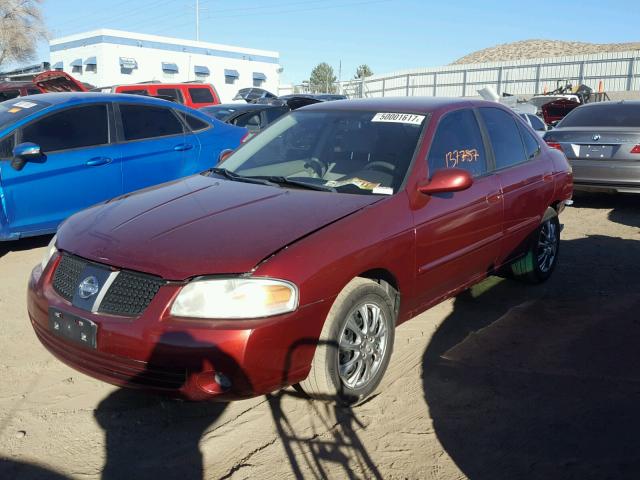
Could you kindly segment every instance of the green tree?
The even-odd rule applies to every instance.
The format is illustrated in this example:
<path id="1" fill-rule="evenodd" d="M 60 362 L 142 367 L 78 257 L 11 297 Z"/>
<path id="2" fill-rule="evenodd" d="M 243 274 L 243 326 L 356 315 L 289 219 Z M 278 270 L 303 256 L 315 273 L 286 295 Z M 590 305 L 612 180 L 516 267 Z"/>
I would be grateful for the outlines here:
<path id="1" fill-rule="evenodd" d="M 363 79 L 369 77 L 373 75 L 373 73 L 369 66 L 366 64 L 362 64 L 357 68 L 356 73 L 354 78 L 357 79 Z"/>
<path id="2" fill-rule="evenodd" d="M 337 79 L 332 68 L 329 64 L 322 62 L 315 67 L 312 71 L 309 80 L 312 93 L 334 93 L 337 91 L 335 83 Z"/>
<path id="3" fill-rule="evenodd" d="M 0 0 L 0 65 L 13 62 L 23 62 L 34 57 L 38 41 L 47 37 L 39 5 L 42 0 Z"/>

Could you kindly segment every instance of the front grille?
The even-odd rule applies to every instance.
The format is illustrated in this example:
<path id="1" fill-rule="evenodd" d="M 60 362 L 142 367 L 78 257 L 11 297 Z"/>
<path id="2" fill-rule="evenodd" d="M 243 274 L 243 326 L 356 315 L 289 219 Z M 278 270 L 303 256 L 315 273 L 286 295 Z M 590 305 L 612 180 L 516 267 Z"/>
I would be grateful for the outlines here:
<path id="1" fill-rule="evenodd" d="M 53 287 L 59 295 L 68 301 L 71 301 L 74 295 L 75 290 L 78 286 L 80 280 L 80 276 L 87 262 L 76 257 L 65 254 L 63 254 L 60 262 L 55 272 L 53 282 Z"/>
<path id="2" fill-rule="evenodd" d="M 103 313 L 128 316 L 136 316 L 142 313 L 154 297 L 160 288 L 165 282 L 157 277 L 126 271 L 121 271 L 107 292 L 100 306 L 99 311 Z"/>
<path id="3" fill-rule="evenodd" d="M 121 269 L 112 284 L 111 284 L 98 308 L 98 313 L 126 316 L 137 316 L 143 313 L 157 293 L 160 287 L 167 283 L 159 277 Z M 61 260 L 54 274 L 53 283 L 54 290 L 67 301 L 72 302 L 75 291 L 81 280 L 83 269 L 89 264 L 111 270 L 111 267 L 91 262 L 63 252 Z"/>

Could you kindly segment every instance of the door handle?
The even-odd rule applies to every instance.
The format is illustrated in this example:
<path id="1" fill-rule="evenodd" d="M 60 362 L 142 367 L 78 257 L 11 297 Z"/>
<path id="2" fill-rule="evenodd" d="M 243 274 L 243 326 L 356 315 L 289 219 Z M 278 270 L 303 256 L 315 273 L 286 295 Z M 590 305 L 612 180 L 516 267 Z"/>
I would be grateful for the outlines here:
<path id="1" fill-rule="evenodd" d="M 553 173 L 545 173 L 544 175 L 543 173 L 542 180 L 545 182 L 551 182 L 553 179 Z"/>
<path id="2" fill-rule="evenodd" d="M 496 193 L 487 194 L 485 198 L 487 203 L 493 204 L 499 202 L 502 198 L 502 194 L 499 192 L 494 192 Z"/>
<path id="3" fill-rule="evenodd" d="M 189 150 L 193 148 L 193 145 L 189 144 L 179 144 L 181 145 L 176 145 L 174 148 L 175 151 L 185 151 Z"/>
<path id="4" fill-rule="evenodd" d="M 108 164 L 112 162 L 112 159 L 107 157 L 98 157 L 91 159 L 85 163 L 88 166 L 99 166 Z"/>

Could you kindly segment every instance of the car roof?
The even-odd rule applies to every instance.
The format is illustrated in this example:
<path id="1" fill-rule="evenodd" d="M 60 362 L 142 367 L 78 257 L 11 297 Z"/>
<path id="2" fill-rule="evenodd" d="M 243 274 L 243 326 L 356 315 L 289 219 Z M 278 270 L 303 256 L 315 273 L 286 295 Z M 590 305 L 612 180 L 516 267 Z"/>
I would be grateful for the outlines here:
<path id="1" fill-rule="evenodd" d="M 591 108 L 605 106 L 619 105 L 622 106 L 626 105 L 631 106 L 640 107 L 640 100 L 620 100 L 618 101 L 612 101 L 592 102 L 580 105 L 579 109 L 580 108 L 584 109 L 585 108 Z"/>
<path id="2" fill-rule="evenodd" d="M 45 93 L 33 95 L 33 97 L 53 105 L 87 103 L 91 103 L 100 101 L 115 102 L 122 102 L 141 103 L 162 106 L 166 107 L 168 102 L 173 108 L 182 107 L 182 105 L 176 103 L 153 97 L 137 95 L 130 95 L 122 93 L 81 92 L 57 92 L 55 93 Z"/>
<path id="3" fill-rule="evenodd" d="M 114 85 L 114 88 L 121 87 L 136 87 L 142 89 L 150 87 L 164 88 L 191 87 L 200 87 L 211 88 L 210 84 L 204 83 L 140 83 L 136 84 L 120 84 Z"/>
<path id="4" fill-rule="evenodd" d="M 405 112 L 426 113 L 430 113 L 437 110 L 466 106 L 500 106 L 495 102 L 463 98 L 433 97 L 385 97 L 383 98 L 373 98 L 331 101 L 318 103 L 303 107 L 299 110 L 338 110 L 343 111 L 347 110 L 403 113 Z"/>
<path id="5" fill-rule="evenodd" d="M 282 105 L 265 104 L 257 103 L 246 103 L 242 104 L 238 103 L 239 104 L 221 104 L 202 107 L 198 110 L 204 111 L 213 112 L 225 110 L 232 110 L 234 115 L 237 113 L 242 113 L 254 111 L 259 111 L 276 108 L 282 108 Z"/>

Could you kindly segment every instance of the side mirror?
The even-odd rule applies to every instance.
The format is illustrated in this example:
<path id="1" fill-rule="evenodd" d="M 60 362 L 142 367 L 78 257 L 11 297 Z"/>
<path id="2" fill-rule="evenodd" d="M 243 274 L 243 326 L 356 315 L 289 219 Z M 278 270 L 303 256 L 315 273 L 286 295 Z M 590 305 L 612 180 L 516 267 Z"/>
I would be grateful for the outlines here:
<path id="1" fill-rule="evenodd" d="M 437 170 L 428 184 L 419 187 L 418 189 L 421 193 L 429 195 L 437 193 L 453 192 L 460 191 L 467 189 L 473 184 L 473 178 L 467 170 L 456 168 Z"/>
<path id="2" fill-rule="evenodd" d="M 225 149 L 221 151 L 218 158 L 218 164 L 219 164 L 226 160 L 234 151 L 233 149 Z"/>
<path id="3" fill-rule="evenodd" d="M 13 150 L 13 158 L 11 162 L 12 167 L 18 171 L 22 169 L 27 162 L 36 162 L 41 163 L 46 160 L 46 156 L 42 153 L 39 145 L 29 142 L 18 144 Z"/>

